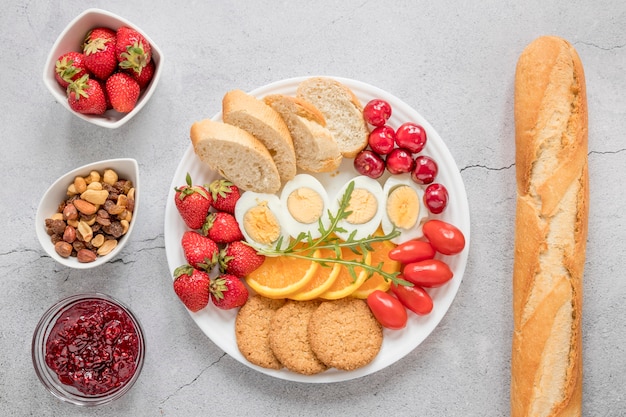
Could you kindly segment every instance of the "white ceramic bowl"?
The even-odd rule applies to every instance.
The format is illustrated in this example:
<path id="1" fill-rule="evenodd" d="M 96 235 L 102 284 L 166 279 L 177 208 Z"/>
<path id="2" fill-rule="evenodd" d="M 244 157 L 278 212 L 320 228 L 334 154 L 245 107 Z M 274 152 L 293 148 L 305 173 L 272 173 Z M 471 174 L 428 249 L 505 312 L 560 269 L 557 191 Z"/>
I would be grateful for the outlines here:
<path id="1" fill-rule="evenodd" d="M 140 206 L 139 202 L 141 191 L 139 181 L 139 171 L 137 161 L 129 158 L 105 160 L 93 163 L 77 168 L 63 175 L 50 186 L 40 201 L 35 219 L 36 232 L 41 245 L 48 255 L 61 264 L 68 267 L 79 269 L 86 269 L 95 267 L 103 264 L 114 258 L 123 248 L 130 237 L 138 218 Z M 107 168 L 111 168 L 117 172 L 120 179 L 131 180 L 135 188 L 135 204 L 133 213 L 127 233 L 119 238 L 117 246 L 108 254 L 104 256 L 98 256 L 95 261 L 86 263 L 78 262 L 76 257 L 63 258 L 56 251 L 51 239 L 46 230 L 45 220 L 57 212 L 59 204 L 66 199 L 68 186 L 73 183 L 75 176 L 87 176 L 93 169 L 101 173 Z"/>
<path id="2" fill-rule="evenodd" d="M 93 8 L 86 10 L 69 23 L 56 40 L 50 51 L 43 70 L 43 79 L 44 83 L 56 100 L 73 114 L 82 119 L 99 126 L 110 128 L 118 128 L 128 121 L 141 110 L 151 97 L 157 86 L 161 75 L 163 63 L 163 55 L 160 49 L 150 37 L 134 24 L 108 11 Z M 127 26 L 133 28 L 143 35 L 150 44 L 152 49 L 152 58 L 155 64 L 155 70 L 153 78 L 148 86 L 141 94 L 134 109 L 128 113 L 120 113 L 112 109 L 108 110 L 102 115 L 86 115 L 75 112 L 69 106 L 65 89 L 59 85 L 55 78 L 54 71 L 56 60 L 63 54 L 70 51 L 82 52 L 82 44 L 88 31 L 96 27 L 106 27 L 115 30 L 122 26 Z"/>

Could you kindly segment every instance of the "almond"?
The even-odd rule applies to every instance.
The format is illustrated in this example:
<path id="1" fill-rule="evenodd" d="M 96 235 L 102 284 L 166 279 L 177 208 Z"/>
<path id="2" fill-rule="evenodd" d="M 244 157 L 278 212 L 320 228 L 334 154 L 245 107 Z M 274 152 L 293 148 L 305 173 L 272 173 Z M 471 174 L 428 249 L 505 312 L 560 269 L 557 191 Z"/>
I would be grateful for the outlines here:
<path id="1" fill-rule="evenodd" d="M 73 201 L 73 203 L 76 209 L 83 214 L 87 215 L 91 215 L 96 213 L 97 209 L 95 205 L 87 201 L 81 199 L 77 199 Z"/>

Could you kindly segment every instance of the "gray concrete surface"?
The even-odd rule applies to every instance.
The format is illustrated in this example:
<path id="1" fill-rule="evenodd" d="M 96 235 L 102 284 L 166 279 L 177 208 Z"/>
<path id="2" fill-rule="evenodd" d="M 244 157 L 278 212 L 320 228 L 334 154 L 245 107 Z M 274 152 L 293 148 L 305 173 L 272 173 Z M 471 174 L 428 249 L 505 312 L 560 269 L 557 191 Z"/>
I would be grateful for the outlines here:
<path id="1" fill-rule="evenodd" d="M 323 1 L 301 2 L 279 1 L 246 2 L 230 1 L 74 1 L 8 0 L 0 17 L 0 76 L 2 133 L 0 206 L 3 228 L 0 241 L 0 415 L 75 416 L 331 416 L 508 416 L 511 324 L 511 284 L 515 173 L 514 159 L 513 82 L 516 60 L 523 48 L 537 36 L 551 33 L 566 38 L 577 48 L 586 70 L 589 111 L 589 166 L 591 189 L 588 250 L 584 290 L 584 416 L 626 416 L 626 282 L 623 269 L 626 196 L 624 192 L 626 111 L 626 4 L 619 1 L 487 1 L 478 3 L 458 1 Z M 418 110 L 437 129 L 454 156 L 466 186 L 471 210 L 472 242 L 465 276 L 453 305 L 439 326 L 422 345 L 393 365 L 370 376 L 346 382 L 315 385 L 283 381 L 260 374 L 227 356 L 202 333 L 173 294 L 164 248 L 163 222 L 167 195 L 174 171 L 189 144 L 188 133 L 191 122 L 217 113 L 223 93 L 234 88 L 248 90 L 285 78 L 315 74 L 335 75 L 368 82 L 394 94 Z M 108 293 L 130 304 L 146 328 L 148 351 L 142 376 L 128 395 L 113 404 L 89 410 L 62 403 L 46 392 L 33 371 L 30 355 L 31 334 L 41 315 L 54 301 L 76 292 L 95 290 Z M 168 59 L 158 90 L 143 111 L 121 129 L 109 130 L 92 126 L 69 114 L 45 89 L 40 76 L 48 50 L 67 23 L 87 7 L 100 7 L 121 15 L 143 28 L 160 46 Z M 138 160 L 142 177 L 143 217 L 136 226 L 133 239 L 115 261 L 87 273 L 62 268 L 43 252 L 34 233 L 34 217 L 39 198 L 54 179 L 74 167 L 109 157 L 132 157 Z"/>

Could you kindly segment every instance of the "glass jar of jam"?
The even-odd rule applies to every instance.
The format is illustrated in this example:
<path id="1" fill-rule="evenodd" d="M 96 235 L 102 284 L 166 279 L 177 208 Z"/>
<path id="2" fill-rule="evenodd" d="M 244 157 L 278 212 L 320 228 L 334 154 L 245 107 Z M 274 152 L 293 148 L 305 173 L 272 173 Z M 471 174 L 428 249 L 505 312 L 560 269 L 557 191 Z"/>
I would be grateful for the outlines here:
<path id="1" fill-rule="evenodd" d="M 102 294 L 80 294 L 63 299 L 51 307 L 43 316 L 36 328 L 32 344 L 32 358 L 37 375 L 47 389 L 58 398 L 79 405 L 98 405 L 107 403 L 124 395 L 132 386 L 140 374 L 144 359 L 145 347 L 143 332 L 139 322 L 128 308 L 112 297 Z"/>

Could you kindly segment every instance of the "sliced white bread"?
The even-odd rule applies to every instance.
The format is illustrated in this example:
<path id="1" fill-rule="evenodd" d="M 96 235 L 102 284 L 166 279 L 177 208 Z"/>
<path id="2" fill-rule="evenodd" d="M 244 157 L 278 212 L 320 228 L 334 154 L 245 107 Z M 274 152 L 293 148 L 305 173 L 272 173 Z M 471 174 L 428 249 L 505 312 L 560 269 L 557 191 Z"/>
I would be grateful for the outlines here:
<path id="1" fill-rule="evenodd" d="M 264 101 L 280 114 L 289 129 L 293 142 L 296 155 L 296 161 L 297 167 L 303 170 L 313 172 L 328 172 L 337 169 L 342 159 L 342 154 L 332 134 L 326 127 L 326 120 L 320 111 L 310 103 L 302 99 L 280 94 L 265 96 Z"/>
<path id="2" fill-rule="evenodd" d="M 268 193 L 276 193 L 281 187 L 280 177 L 277 168 L 271 155 L 264 145 L 252 135 L 244 130 L 232 125 L 206 119 L 193 124 L 190 131 L 191 141 L 195 152 L 199 159 L 221 175 L 235 184 L 243 190 Z"/>
<path id="3" fill-rule="evenodd" d="M 296 96 L 313 104 L 322 113 L 326 120 L 326 126 L 330 130 L 344 157 L 355 157 L 357 153 L 366 147 L 368 142 L 369 130 L 363 116 L 363 107 L 358 99 L 348 87 L 334 79 L 323 77 L 313 77 L 301 82 L 297 89 Z"/>
<path id="4" fill-rule="evenodd" d="M 296 173 L 296 157 L 292 139 L 286 124 L 278 113 L 262 101 L 239 90 L 232 90 L 225 94 L 222 103 L 222 117 L 225 123 L 236 126 L 246 131 L 258 139 L 267 149 L 273 158 L 283 183 L 293 178 Z"/>

